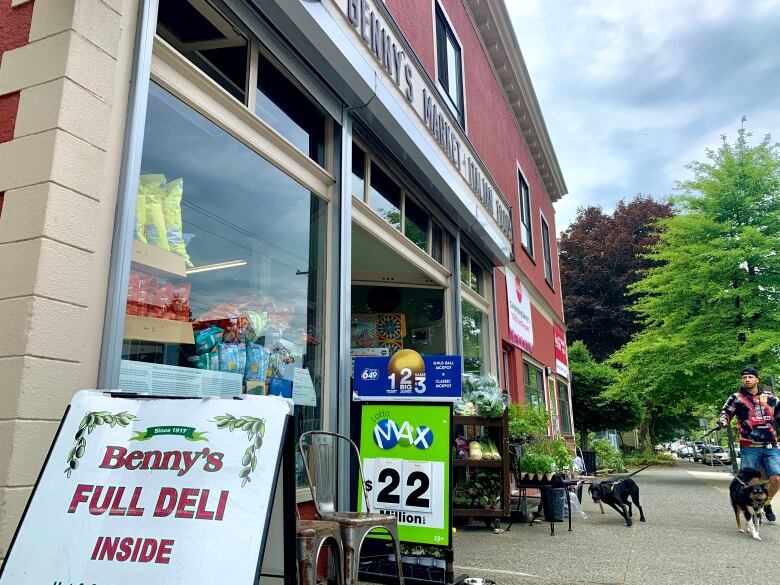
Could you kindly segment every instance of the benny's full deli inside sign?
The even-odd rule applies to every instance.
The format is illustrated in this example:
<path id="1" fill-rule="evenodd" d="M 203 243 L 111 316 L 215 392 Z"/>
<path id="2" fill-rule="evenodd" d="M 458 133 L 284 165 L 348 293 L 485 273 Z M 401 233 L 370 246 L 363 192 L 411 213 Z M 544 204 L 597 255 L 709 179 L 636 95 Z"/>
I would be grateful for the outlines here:
<path id="1" fill-rule="evenodd" d="M 0 575 L 0 585 L 53 584 L 136 585 L 140 583 L 195 584 L 232 583 L 249 585 L 256 582 L 279 466 L 280 451 L 289 408 L 286 401 L 273 397 L 247 396 L 244 400 L 222 399 L 177 400 L 116 398 L 93 391 L 81 391 L 73 398 Z"/>
<path id="2" fill-rule="evenodd" d="M 430 404 L 387 404 L 363 403 L 362 408 L 360 452 L 370 511 L 394 515 L 397 519 L 400 539 L 404 542 L 443 546 L 450 546 L 450 406 Z M 361 496 L 360 511 L 367 509 Z"/>

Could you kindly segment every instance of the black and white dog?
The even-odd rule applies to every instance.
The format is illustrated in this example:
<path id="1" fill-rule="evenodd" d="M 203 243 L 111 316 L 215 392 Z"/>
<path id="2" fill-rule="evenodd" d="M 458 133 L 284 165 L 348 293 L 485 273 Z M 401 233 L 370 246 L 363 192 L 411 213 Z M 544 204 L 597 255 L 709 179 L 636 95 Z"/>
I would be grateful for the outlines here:
<path id="1" fill-rule="evenodd" d="M 599 483 L 589 485 L 589 491 L 590 495 L 595 503 L 604 503 L 610 506 L 614 509 L 625 519 L 627 526 L 631 527 L 633 523 L 632 516 L 632 500 L 640 512 L 640 521 L 645 523 L 646 519 L 639 501 L 639 489 L 637 484 L 629 477 L 625 478 L 618 478 L 606 479 Z"/>
<path id="2" fill-rule="evenodd" d="M 759 482 L 762 474 L 757 469 L 746 467 L 737 474 L 732 481 L 729 488 L 731 503 L 735 514 L 737 529 L 741 534 L 746 531 L 742 526 L 742 514 L 745 518 L 747 530 L 754 540 L 761 540 L 759 529 L 765 503 L 768 498 L 767 487 Z"/>

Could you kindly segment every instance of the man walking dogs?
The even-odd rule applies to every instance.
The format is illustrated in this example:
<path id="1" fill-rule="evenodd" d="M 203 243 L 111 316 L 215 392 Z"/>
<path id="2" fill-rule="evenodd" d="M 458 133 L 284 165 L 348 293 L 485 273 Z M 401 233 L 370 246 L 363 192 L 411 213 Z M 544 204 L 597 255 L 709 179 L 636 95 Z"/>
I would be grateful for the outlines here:
<path id="1" fill-rule="evenodd" d="M 777 398 L 772 392 L 764 391 L 759 387 L 760 377 L 758 371 L 751 367 L 745 367 L 742 372 L 740 390 L 729 397 L 722 409 L 720 419 L 720 426 L 726 429 L 732 417 L 736 416 L 738 422 L 739 440 L 741 455 L 741 469 L 751 468 L 764 470 L 769 479 L 768 492 L 769 497 L 766 502 L 764 512 L 768 522 L 774 523 L 776 518 L 771 506 L 771 500 L 780 487 L 780 450 L 774 424 L 780 423 L 780 406 Z"/>

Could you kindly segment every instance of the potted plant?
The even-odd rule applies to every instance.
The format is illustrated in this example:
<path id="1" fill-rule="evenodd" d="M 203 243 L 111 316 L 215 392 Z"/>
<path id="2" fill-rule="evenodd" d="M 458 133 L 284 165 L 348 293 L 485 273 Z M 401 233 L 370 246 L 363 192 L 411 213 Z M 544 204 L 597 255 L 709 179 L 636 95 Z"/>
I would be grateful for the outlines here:
<path id="1" fill-rule="evenodd" d="M 522 456 L 519 463 L 519 470 L 521 474 L 521 479 L 529 479 L 532 481 L 539 481 L 543 480 L 548 481 L 553 477 L 555 461 L 552 456 L 544 453 L 539 453 L 529 449 Z"/>

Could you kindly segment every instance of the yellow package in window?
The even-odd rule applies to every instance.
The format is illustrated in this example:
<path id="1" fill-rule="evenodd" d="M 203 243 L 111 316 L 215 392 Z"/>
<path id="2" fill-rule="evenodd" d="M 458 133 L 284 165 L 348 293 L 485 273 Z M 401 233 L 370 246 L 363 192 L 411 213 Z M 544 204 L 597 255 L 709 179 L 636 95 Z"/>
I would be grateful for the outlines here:
<path id="1" fill-rule="evenodd" d="M 144 192 L 146 203 L 146 215 L 145 234 L 148 243 L 164 250 L 171 251 L 167 238 L 165 221 L 162 206 L 162 202 L 165 195 L 165 176 L 160 174 L 141 175 L 140 189 Z"/>
<path id="2" fill-rule="evenodd" d="M 146 196 L 139 184 L 139 189 L 137 195 L 134 237 L 133 238 L 147 244 L 147 240 L 145 235 L 146 215 Z"/>
<path id="3" fill-rule="evenodd" d="M 193 264 L 189 258 L 183 238 L 182 228 L 183 229 L 181 208 L 181 204 L 183 196 L 183 179 L 179 178 L 168 183 L 165 188 L 165 196 L 162 203 L 162 207 L 167 231 L 167 240 L 171 250 L 183 258 L 187 267 L 192 268 Z"/>

